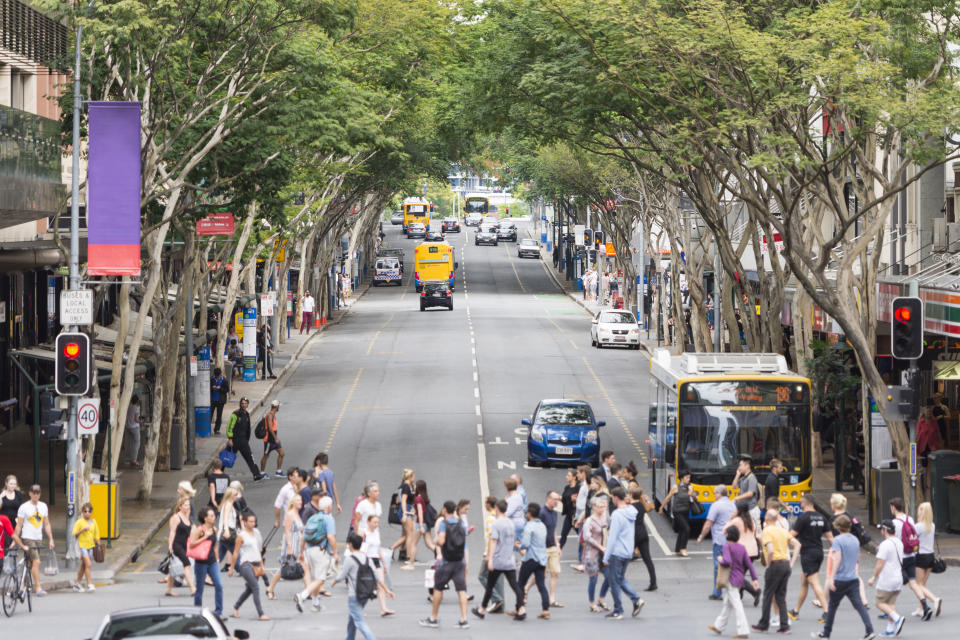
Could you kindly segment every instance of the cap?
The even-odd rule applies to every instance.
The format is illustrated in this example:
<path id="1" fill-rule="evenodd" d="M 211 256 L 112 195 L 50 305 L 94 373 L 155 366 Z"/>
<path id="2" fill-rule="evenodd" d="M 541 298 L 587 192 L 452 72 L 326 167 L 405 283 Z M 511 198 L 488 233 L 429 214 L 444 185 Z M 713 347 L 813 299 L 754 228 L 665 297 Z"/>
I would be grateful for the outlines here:
<path id="1" fill-rule="evenodd" d="M 280 401 L 278 400 L 273 400 L 271 403 L 271 407 L 280 407 L 281 405 Z"/>
<path id="2" fill-rule="evenodd" d="M 881 529 L 885 529 L 889 533 L 893 534 L 896 530 L 893 521 L 889 519 L 886 519 L 876 526 Z"/>

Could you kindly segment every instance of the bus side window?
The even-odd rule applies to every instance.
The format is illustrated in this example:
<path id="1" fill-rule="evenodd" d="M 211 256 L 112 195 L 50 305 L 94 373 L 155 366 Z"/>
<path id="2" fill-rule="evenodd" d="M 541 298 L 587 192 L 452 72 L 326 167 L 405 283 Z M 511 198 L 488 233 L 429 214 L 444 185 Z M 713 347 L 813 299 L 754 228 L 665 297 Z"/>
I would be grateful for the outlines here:
<path id="1" fill-rule="evenodd" d="M 675 421 L 671 419 L 668 422 L 666 429 L 666 437 L 665 462 L 670 465 L 674 465 L 676 460 L 676 448 L 677 444 L 676 439 L 676 426 Z"/>

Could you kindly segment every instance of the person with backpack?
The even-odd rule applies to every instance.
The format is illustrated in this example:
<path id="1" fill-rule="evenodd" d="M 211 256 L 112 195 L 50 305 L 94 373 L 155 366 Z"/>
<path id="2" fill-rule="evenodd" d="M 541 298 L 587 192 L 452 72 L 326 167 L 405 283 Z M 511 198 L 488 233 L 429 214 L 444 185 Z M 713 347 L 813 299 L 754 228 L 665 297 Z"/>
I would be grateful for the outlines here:
<path id="1" fill-rule="evenodd" d="M 320 488 L 314 488 L 316 508 L 306 520 L 303 533 L 301 554 L 309 568 L 310 581 L 303 590 L 294 596 L 296 607 L 301 613 L 303 603 L 309 598 L 313 599 L 312 610 L 317 613 L 322 610 L 318 597 L 319 595 L 330 596 L 331 594 L 322 588 L 331 565 L 336 562 L 336 525 L 332 514 L 332 499 L 328 496 L 320 496 L 321 492 Z"/>
<path id="2" fill-rule="evenodd" d="M 238 408 L 231 414 L 226 429 L 227 445 L 243 458 L 251 472 L 255 481 L 263 480 L 269 477 L 256 466 L 252 457 L 249 441 L 251 434 L 251 420 L 248 412 L 249 402 L 248 398 L 241 396 Z"/>
<path id="3" fill-rule="evenodd" d="M 828 599 L 824 616 L 824 628 L 813 638 L 830 638 L 837 609 L 845 596 L 857 611 L 864 625 L 864 640 L 871 640 L 875 635 L 868 611 L 859 592 L 859 560 L 860 544 L 858 539 L 851 534 L 852 522 L 848 516 L 840 515 L 835 518 L 833 525 L 837 533 L 833 538 L 830 551 L 827 557 L 826 580 L 825 586 Z"/>
<path id="4" fill-rule="evenodd" d="M 262 439 L 264 443 L 264 450 L 260 465 L 261 472 L 266 473 L 265 469 L 271 452 L 277 451 L 278 455 L 277 466 L 275 476 L 282 478 L 284 475 L 282 465 L 285 453 L 278 435 L 278 427 L 277 414 L 281 404 L 278 400 L 273 400 L 269 411 L 264 417 L 261 422 L 257 424 L 254 436 Z"/>
<path id="5" fill-rule="evenodd" d="M 443 591 L 449 582 L 453 581 L 460 605 L 460 619 L 456 626 L 460 629 L 468 629 L 467 608 L 468 600 L 465 576 L 466 528 L 457 514 L 457 503 L 448 500 L 444 504 L 445 517 L 438 525 L 436 540 L 436 545 L 440 551 L 442 558 L 435 571 L 431 616 L 419 621 L 420 626 L 435 628 L 439 626 L 438 613 L 443 597 Z"/>
<path id="6" fill-rule="evenodd" d="M 903 571 L 908 585 L 920 602 L 923 612 L 921 617 L 922 621 L 929 621 L 935 613 L 939 614 L 942 603 L 928 588 L 919 584 L 916 579 L 917 555 L 919 551 L 919 537 L 914 519 L 904 512 L 904 500 L 899 497 L 894 497 L 889 502 L 897 537 L 903 545 Z"/>
<path id="7" fill-rule="evenodd" d="M 876 585 L 876 596 L 877 606 L 883 613 L 888 621 L 887 629 L 881 635 L 888 636 L 899 635 L 905 622 L 905 617 L 896 611 L 895 603 L 903 584 L 903 574 L 904 546 L 896 531 L 897 528 L 894 521 L 887 519 L 878 526 L 883 534 L 883 539 L 877 549 L 875 570 L 868 582 L 871 586 Z"/>
<path id="8" fill-rule="evenodd" d="M 415 480 L 413 501 L 414 511 L 413 516 L 414 520 L 412 530 L 407 541 L 407 562 L 400 568 L 404 570 L 413 570 L 416 557 L 418 540 L 422 537 L 428 550 L 436 549 L 433 541 L 432 530 L 436 521 L 437 514 L 429 499 L 427 484 L 423 479 Z"/>
<path id="9" fill-rule="evenodd" d="M 353 640 L 359 630 L 365 640 L 377 640 L 363 615 L 363 608 L 367 602 L 377 597 L 378 588 L 382 590 L 389 598 L 394 599 L 394 594 L 385 583 L 379 581 L 375 572 L 368 559 L 360 550 L 364 539 L 354 532 L 347 535 L 348 550 L 344 557 L 343 565 L 340 572 L 332 583 L 331 588 L 340 582 L 346 582 L 348 594 L 348 619 L 346 640 Z"/>

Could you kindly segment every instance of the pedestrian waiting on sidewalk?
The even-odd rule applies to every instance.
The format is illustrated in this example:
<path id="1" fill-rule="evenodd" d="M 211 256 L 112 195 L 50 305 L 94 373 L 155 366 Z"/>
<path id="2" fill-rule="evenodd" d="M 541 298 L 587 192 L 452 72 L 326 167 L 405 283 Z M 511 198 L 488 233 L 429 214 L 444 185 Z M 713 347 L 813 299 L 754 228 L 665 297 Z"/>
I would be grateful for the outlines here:
<path id="1" fill-rule="evenodd" d="M 92 517 L 93 506 L 89 503 L 85 503 L 81 508 L 81 516 L 75 524 L 72 533 L 77 540 L 80 556 L 80 562 L 75 583 L 73 586 L 74 590 L 91 592 L 95 591 L 91 576 L 91 567 L 93 560 L 94 550 L 100 542 L 100 534 L 97 522 Z M 82 584 L 84 577 L 86 582 L 86 589 Z"/>

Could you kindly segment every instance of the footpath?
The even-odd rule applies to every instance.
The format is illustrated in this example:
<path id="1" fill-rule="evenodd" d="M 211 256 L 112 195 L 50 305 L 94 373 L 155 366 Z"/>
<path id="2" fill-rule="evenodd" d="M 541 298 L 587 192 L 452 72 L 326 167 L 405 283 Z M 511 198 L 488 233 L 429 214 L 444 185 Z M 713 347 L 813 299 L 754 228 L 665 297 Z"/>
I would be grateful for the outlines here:
<path id="1" fill-rule="evenodd" d="M 240 397 L 248 397 L 252 425 L 265 413 L 274 394 L 287 380 L 295 368 L 301 354 L 316 336 L 343 321 L 352 307 L 369 289 L 369 284 L 362 284 L 324 326 L 314 327 L 302 335 L 291 326 L 289 338 L 275 349 L 273 371 L 276 377 L 247 382 L 235 379 L 223 414 L 223 426 L 220 434 L 196 438 L 196 464 L 184 464 L 181 469 L 154 473 L 152 494 L 148 504 L 137 499 L 142 473 L 138 470 L 123 468 L 118 472 L 119 506 L 119 537 L 106 542 L 106 562 L 93 565 L 92 577 L 97 584 L 111 583 L 116 575 L 129 563 L 134 561 L 157 532 L 165 525 L 172 514 L 177 500 L 177 485 L 184 480 L 190 481 L 200 496 L 206 493 L 205 478 L 212 464 L 226 444 L 225 428 L 229 414 L 235 409 Z M 41 585 L 47 591 L 71 588 L 76 569 L 68 567 L 65 558 L 66 548 L 66 518 L 62 494 L 58 494 L 56 504 L 50 507 L 50 518 L 54 534 L 60 572 L 57 576 L 42 576 Z M 32 472 L 28 455 L 4 465 L 3 474 L 17 474 L 22 489 L 29 485 Z M 30 429 L 18 428 L 9 433 L 17 438 L 4 438 L 3 447 L 9 451 L 15 447 L 25 451 L 30 451 Z M 43 501 L 49 501 L 49 488 L 43 483 Z M 245 465 L 239 460 L 240 475 L 248 476 Z"/>
<path id="2" fill-rule="evenodd" d="M 552 256 L 542 247 L 542 265 L 560 290 L 592 316 L 602 309 L 611 307 L 602 304 L 596 300 L 587 300 L 583 290 L 577 290 L 576 282 L 565 280 L 564 274 L 556 270 L 552 263 Z M 882 538 L 878 528 L 869 525 L 869 510 L 866 496 L 856 491 L 842 491 L 848 501 L 848 511 L 856 518 L 865 524 L 873 540 L 865 548 L 872 553 L 876 551 L 876 545 Z M 830 465 L 814 469 L 813 488 L 813 495 L 817 504 L 829 510 L 829 501 L 831 494 L 835 493 L 834 484 L 834 467 Z M 938 530 L 936 536 L 940 554 L 949 566 L 960 567 L 960 535 Z M 657 343 L 656 337 L 652 338 L 641 338 L 641 348 L 650 356 L 656 348 L 669 345 Z M 885 509 L 881 518 L 873 518 L 877 520 L 891 517 Z"/>

